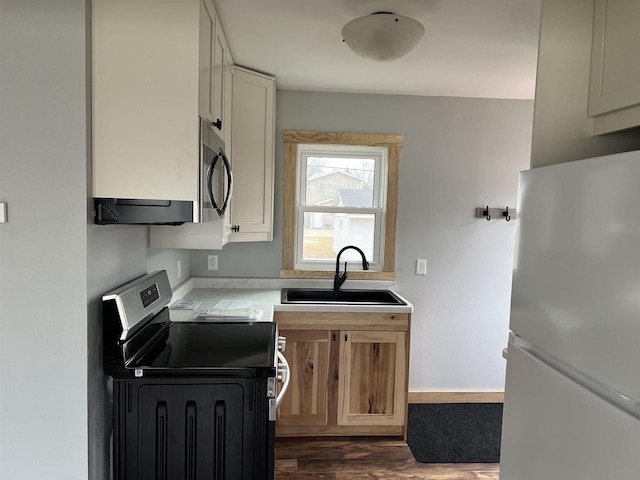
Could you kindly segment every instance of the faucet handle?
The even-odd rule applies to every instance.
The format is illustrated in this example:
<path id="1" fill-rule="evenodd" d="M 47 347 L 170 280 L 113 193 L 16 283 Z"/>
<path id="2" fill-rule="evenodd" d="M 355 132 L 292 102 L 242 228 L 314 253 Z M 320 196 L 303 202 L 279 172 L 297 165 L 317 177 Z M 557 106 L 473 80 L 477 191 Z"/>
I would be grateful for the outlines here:
<path id="1" fill-rule="evenodd" d="M 340 276 L 340 274 L 338 270 L 336 270 L 336 274 L 334 278 L 334 290 L 339 290 L 342 284 L 346 281 L 347 277 L 347 263 L 345 260 L 344 265 L 344 271 Z"/>

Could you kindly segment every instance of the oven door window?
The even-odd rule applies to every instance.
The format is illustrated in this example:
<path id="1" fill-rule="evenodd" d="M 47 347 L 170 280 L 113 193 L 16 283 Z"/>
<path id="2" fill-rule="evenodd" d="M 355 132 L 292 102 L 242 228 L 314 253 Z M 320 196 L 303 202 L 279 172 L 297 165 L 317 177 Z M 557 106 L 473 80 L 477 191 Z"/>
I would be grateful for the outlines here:
<path id="1" fill-rule="evenodd" d="M 222 218 L 229 204 L 232 192 L 233 182 L 230 164 L 228 159 L 222 149 L 215 151 L 203 144 L 204 165 L 203 186 L 202 184 L 203 198 L 203 205 L 205 209 L 209 209 L 215 211 L 217 216 Z"/>

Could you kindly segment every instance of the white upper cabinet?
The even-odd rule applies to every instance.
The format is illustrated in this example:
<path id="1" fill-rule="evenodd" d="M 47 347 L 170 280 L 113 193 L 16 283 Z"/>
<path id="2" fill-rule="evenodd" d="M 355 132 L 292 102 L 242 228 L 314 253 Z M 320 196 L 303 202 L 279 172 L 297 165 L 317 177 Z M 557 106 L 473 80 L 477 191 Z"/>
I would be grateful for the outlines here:
<path id="1" fill-rule="evenodd" d="M 232 159 L 232 122 L 233 110 L 232 106 L 233 96 L 233 60 L 229 49 L 227 46 L 225 57 L 223 71 L 223 97 L 222 101 L 223 109 L 223 114 L 222 137 L 225 143 L 227 155 Z"/>
<path id="2" fill-rule="evenodd" d="M 273 77 L 236 66 L 233 71 L 232 148 L 233 154 L 234 194 L 232 202 L 232 232 L 230 242 L 269 241 L 273 240 L 273 196 L 275 149 L 275 81 Z"/>
<path id="3" fill-rule="evenodd" d="M 593 118 L 593 134 L 607 133 L 640 125 L 640 63 L 636 55 L 640 48 L 640 2 L 625 0 L 594 0 L 594 11 L 593 36 L 588 116 Z"/>
<path id="4" fill-rule="evenodd" d="M 217 125 L 217 133 L 225 142 L 226 152 L 231 162 L 234 184 L 231 206 L 224 218 L 200 224 L 187 224 L 180 226 L 151 226 L 150 245 L 159 248 L 218 249 L 230 241 L 270 241 L 273 237 L 273 205 L 275 113 L 275 78 L 235 66 L 212 0 L 92 0 L 92 124 L 93 196 L 107 198 L 156 199 L 197 201 L 199 181 L 199 116 Z M 230 235 L 232 224 L 236 233 Z"/>
<path id="5" fill-rule="evenodd" d="M 197 201 L 199 180 L 199 114 L 209 120 L 214 118 L 214 42 L 217 22 L 212 0 L 92 0 L 92 158 L 93 164 L 92 191 L 93 197 Z"/>
<path id="6" fill-rule="evenodd" d="M 187 224 L 179 226 L 150 226 L 150 245 L 155 248 L 220 249 L 228 242 L 272 241 L 273 237 L 273 196 L 275 149 L 275 79 L 267 75 L 233 65 L 233 60 L 223 31 L 209 0 L 200 0 L 200 27 L 199 114 L 219 126 L 218 133 L 225 142 L 225 149 L 231 163 L 234 184 L 231 205 L 224 218 L 200 224 Z"/>
<path id="7" fill-rule="evenodd" d="M 212 71 L 213 75 L 213 116 L 212 121 L 217 129 L 220 137 L 224 139 L 224 135 L 227 125 L 224 117 L 225 103 L 225 97 L 224 93 L 226 88 L 224 70 L 226 62 L 227 52 L 227 45 L 223 31 L 217 18 L 216 19 L 216 26 L 215 35 L 213 39 L 213 67 Z"/>
<path id="8" fill-rule="evenodd" d="M 229 242 L 271 241 L 273 237 L 273 190 L 275 153 L 274 149 L 275 135 L 275 78 L 227 63 L 223 71 L 227 79 L 224 92 L 227 127 L 224 131 L 227 152 L 231 161 L 233 176 L 233 193 L 230 206 L 224 218 L 199 224 L 186 224 L 179 226 L 150 226 L 150 246 L 156 248 L 174 248 L 219 250 Z"/>
<path id="9" fill-rule="evenodd" d="M 225 141 L 225 151 L 230 160 L 233 171 L 233 160 L 231 140 L 232 96 L 232 70 L 233 60 L 222 29 L 211 0 L 200 0 L 200 70 L 199 79 L 200 91 L 199 114 L 217 125 L 216 133 Z M 157 248 L 208 249 L 218 250 L 228 243 L 231 230 L 232 207 L 228 207 L 223 218 L 197 224 L 186 224 L 179 226 L 169 226 L 151 225 L 150 230 L 150 247 Z"/>
<path id="10" fill-rule="evenodd" d="M 204 118 L 212 122 L 214 121 L 214 80 L 215 76 L 213 72 L 214 64 L 214 40 L 216 37 L 216 23 L 217 19 L 211 0 L 200 0 L 199 52 L 199 115 Z"/>

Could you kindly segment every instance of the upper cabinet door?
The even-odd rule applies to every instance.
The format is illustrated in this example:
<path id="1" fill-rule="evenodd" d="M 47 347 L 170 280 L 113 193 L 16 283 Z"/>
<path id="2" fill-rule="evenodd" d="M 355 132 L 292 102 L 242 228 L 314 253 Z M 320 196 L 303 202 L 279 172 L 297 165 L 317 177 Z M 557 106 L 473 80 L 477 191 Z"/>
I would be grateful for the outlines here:
<path id="1" fill-rule="evenodd" d="M 640 64 L 637 60 L 637 53 L 640 49 L 640 2 L 625 0 L 595 0 L 588 115 L 594 118 L 594 133 L 599 134 L 640 125 Z"/>
<path id="2" fill-rule="evenodd" d="M 199 50 L 199 115 L 204 118 L 210 121 L 214 121 L 214 101 L 213 97 L 214 85 L 213 57 L 214 53 L 214 41 L 216 34 L 216 14 L 211 0 L 200 0 Z"/>
<path id="3" fill-rule="evenodd" d="M 225 94 L 225 77 L 224 72 L 227 50 L 227 45 L 220 23 L 216 17 L 216 23 L 215 34 L 213 38 L 213 67 L 212 71 L 213 81 L 212 101 L 213 105 L 212 114 L 212 119 L 217 129 L 218 135 L 224 139 L 224 133 L 226 124 L 224 112 Z"/>
<path id="4" fill-rule="evenodd" d="M 232 96 L 233 88 L 233 60 L 228 44 L 225 53 L 225 58 L 223 70 L 223 98 L 222 102 L 223 106 L 222 129 L 222 137 L 225 143 L 225 150 L 229 158 L 233 163 L 232 144 L 232 106 L 233 100 Z"/>
<path id="5" fill-rule="evenodd" d="M 201 31 L 207 32 L 202 12 L 214 15 L 211 0 L 205 0 L 210 10 L 203 10 L 202 0 L 93 0 L 91 13 L 92 95 L 92 196 L 110 198 L 197 201 L 198 197 L 199 162 L 198 115 L 201 109 L 199 95 L 200 73 L 204 70 L 200 53 Z M 210 54 L 203 53 L 205 63 Z"/>
<path id="6" fill-rule="evenodd" d="M 239 67 L 234 67 L 233 72 L 232 142 L 233 146 L 232 162 L 234 175 L 234 189 L 232 219 L 234 231 L 230 237 L 230 242 L 269 241 L 273 240 L 273 192 L 275 149 L 275 81 L 273 77 Z"/>

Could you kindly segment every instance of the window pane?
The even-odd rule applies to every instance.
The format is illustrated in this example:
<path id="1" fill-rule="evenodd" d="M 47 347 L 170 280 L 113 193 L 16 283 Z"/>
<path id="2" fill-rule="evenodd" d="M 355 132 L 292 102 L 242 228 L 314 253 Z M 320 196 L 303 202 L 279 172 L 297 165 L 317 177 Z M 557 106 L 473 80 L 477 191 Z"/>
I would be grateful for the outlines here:
<path id="1" fill-rule="evenodd" d="M 352 208 L 369 208 L 374 207 L 373 197 L 375 181 L 375 158 L 341 158 L 306 156 L 306 186 L 305 205 L 310 206 L 318 205 L 335 206 L 342 206 Z"/>
<path id="2" fill-rule="evenodd" d="M 378 261 L 373 256 L 374 248 L 375 214 L 338 213 L 318 212 L 304 212 L 303 244 L 303 261 L 335 261 L 337 253 L 345 246 L 354 245 L 363 250 L 368 261 L 373 262 Z M 340 261 L 361 262 L 361 256 L 354 250 L 350 249 L 344 252 Z"/>

